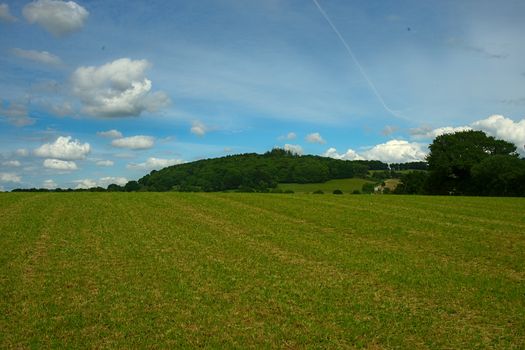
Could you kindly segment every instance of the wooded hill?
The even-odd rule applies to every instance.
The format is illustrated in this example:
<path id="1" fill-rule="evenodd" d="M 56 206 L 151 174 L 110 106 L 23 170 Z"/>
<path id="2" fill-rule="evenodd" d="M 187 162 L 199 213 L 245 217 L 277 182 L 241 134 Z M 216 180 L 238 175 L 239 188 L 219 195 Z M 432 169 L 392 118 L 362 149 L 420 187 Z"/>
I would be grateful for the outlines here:
<path id="1" fill-rule="evenodd" d="M 135 182 L 131 182 L 126 185 L 126 190 L 167 191 L 173 190 L 184 191 L 219 191 L 230 190 L 253 191 L 264 191 L 275 187 L 280 183 L 319 183 L 334 179 L 361 177 L 367 176 L 369 170 L 388 170 L 388 164 L 378 161 L 348 161 L 310 155 L 301 156 L 281 149 L 274 149 L 263 154 L 250 153 L 203 160 L 171 166 L 158 171 L 154 171 Z"/>

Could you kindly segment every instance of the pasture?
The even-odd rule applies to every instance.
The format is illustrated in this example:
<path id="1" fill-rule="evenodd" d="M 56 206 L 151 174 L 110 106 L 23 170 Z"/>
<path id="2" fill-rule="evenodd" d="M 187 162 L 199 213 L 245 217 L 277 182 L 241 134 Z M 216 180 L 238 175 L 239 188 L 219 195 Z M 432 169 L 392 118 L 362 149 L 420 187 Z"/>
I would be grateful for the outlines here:
<path id="1" fill-rule="evenodd" d="M 363 195 L 357 196 L 212 193 L 0 193 L 0 348 L 192 348 L 409 348 L 525 348 L 525 199 Z"/>

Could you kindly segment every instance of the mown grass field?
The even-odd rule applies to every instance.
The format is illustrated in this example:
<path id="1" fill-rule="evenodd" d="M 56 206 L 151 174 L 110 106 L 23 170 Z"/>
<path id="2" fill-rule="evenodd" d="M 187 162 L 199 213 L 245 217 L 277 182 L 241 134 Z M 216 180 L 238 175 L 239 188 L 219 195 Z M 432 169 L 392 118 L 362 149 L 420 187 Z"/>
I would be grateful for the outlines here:
<path id="1" fill-rule="evenodd" d="M 293 183 L 283 183 L 278 185 L 278 188 L 284 190 L 291 190 L 297 193 L 311 193 L 315 191 L 320 190 L 326 193 L 331 193 L 337 189 L 341 190 L 344 194 L 351 194 L 355 190 L 361 191 L 362 187 L 365 183 L 371 183 L 373 182 L 364 179 L 358 178 L 350 178 L 346 179 L 340 179 L 332 180 L 322 183 L 309 183 L 305 184 Z"/>
<path id="2" fill-rule="evenodd" d="M 272 348 L 419 348 L 442 349 L 484 348 L 521 349 L 525 348 L 525 200 L 521 198 L 461 198 L 457 197 L 293 195 L 218 193 L 24 193 L 0 195 L 0 348 Z"/>

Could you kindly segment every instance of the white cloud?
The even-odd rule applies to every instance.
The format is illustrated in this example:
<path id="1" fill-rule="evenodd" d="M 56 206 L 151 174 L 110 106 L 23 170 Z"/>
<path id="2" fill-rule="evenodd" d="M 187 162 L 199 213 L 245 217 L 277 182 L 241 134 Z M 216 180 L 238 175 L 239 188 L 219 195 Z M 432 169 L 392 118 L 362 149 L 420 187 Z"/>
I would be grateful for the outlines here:
<path id="1" fill-rule="evenodd" d="M 337 153 L 336 149 L 332 147 L 327 150 L 323 155 L 324 157 L 328 157 L 336 159 L 345 160 L 364 160 L 364 158 L 358 154 L 358 153 L 351 149 L 347 149 L 346 153 L 341 154 Z"/>
<path id="2" fill-rule="evenodd" d="M 7 4 L 0 4 L 0 22 L 13 22 L 17 20 L 16 17 L 12 16 L 9 9 L 9 5 Z"/>
<path id="3" fill-rule="evenodd" d="M 306 139 L 306 141 L 310 143 L 314 143 L 325 144 L 326 142 L 317 131 L 316 133 L 312 133 L 307 135 L 305 139 Z"/>
<path id="4" fill-rule="evenodd" d="M 17 167 L 21 166 L 21 163 L 17 160 L 9 160 L 11 161 L 6 161 L 2 162 L 3 167 L 4 166 L 11 167 Z"/>
<path id="5" fill-rule="evenodd" d="M 90 151 L 90 147 L 89 143 L 82 144 L 77 140 L 72 140 L 71 136 L 64 137 L 60 136 L 53 143 L 49 143 L 45 144 L 34 150 L 34 155 L 45 158 L 53 158 L 67 160 L 75 160 L 84 159 Z"/>
<path id="6" fill-rule="evenodd" d="M 472 130 L 479 130 L 484 132 L 493 137 L 514 143 L 521 154 L 525 154 L 525 119 L 518 121 L 513 120 L 500 115 L 492 115 L 487 118 L 476 121 L 467 126 L 453 127 L 448 126 L 435 129 L 425 128 L 420 128 L 411 130 L 412 136 L 416 139 L 433 139 L 438 136 L 458 132 Z"/>
<path id="7" fill-rule="evenodd" d="M 416 139 L 433 139 L 439 136 L 446 134 L 451 134 L 457 132 L 472 130 L 472 128 L 468 126 L 461 126 L 459 127 L 442 127 L 434 129 L 426 128 L 425 127 L 421 128 L 411 129 L 411 135 Z"/>
<path id="8" fill-rule="evenodd" d="M 111 143 L 114 147 L 134 149 L 148 149 L 154 146 L 154 138 L 150 136 L 139 135 L 135 136 L 127 137 L 113 140 Z"/>
<path id="9" fill-rule="evenodd" d="M 76 170 L 78 169 L 76 163 L 72 161 L 67 161 L 56 159 L 45 159 L 43 163 L 43 165 L 45 168 L 57 170 L 68 171 Z"/>
<path id="10" fill-rule="evenodd" d="M 29 151 L 27 149 L 21 148 L 22 149 L 17 149 L 15 152 L 16 155 L 23 157 L 25 157 L 29 155 Z"/>
<path id="11" fill-rule="evenodd" d="M 304 152 L 301 146 L 300 145 L 286 144 L 284 146 L 284 150 L 288 151 L 294 154 L 301 155 L 304 153 Z"/>
<path id="12" fill-rule="evenodd" d="M 138 116 L 145 111 L 155 111 L 169 103 L 169 97 L 163 92 L 151 92 L 153 82 L 145 77 L 145 71 L 150 65 L 147 60 L 131 60 L 127 58 L 122 58 L 98 67 L 91 66 L 87 67 L 79 67 L 72 75 L 73 92 L 80 98 L 84 106 L 84 111 L 90 115 L 104 117 L 117 117 Z"/>
<path id="13" fill-rule="evenodd" d="M 150 157 L 145 162 L 141 163 L 131 163 L 127 165 L 127 169 L 146 169 L 151 170 L 155 169 L 156 170 L 164 168 L 172 165 L 181 164 L 185 162 L 180 159 L 164 159 L 160 158 Z"/>
<path id="14" fill-rule="evenodd" d="M 77 189 L 88 189 L 93 187 L 97 187 L 97 183 L 94 180 L 90 179 L 82 179 L 78 180 L 72 181 L 78 185 L 74 188 Z"/>
<path id="15" fill-rule="evenodd" d="M 100 178 L 98 182 L 98 185 L 102 187 L 106 187 L 111 184 L 116 184 L 120 186 L 124 186 L 128 181 L 128 179 L 124 177 L 102 177 L 104 178 Z"/>
<path id="16" fill-rule="evenodd" d="M 493 115 L 485 119 L 472 123 L 472 127 L 475 129 L 484 131 L 488 134 L 499 139 L 514 143 L 517 147 L 520 153 L 524 153 L 525 139 L 525 118 L 517 122 L 500 115 Z"/>
<path id="17" fill-rule="evenodd" d="M 45 51 L 26 50 L 18 48 L 14 48 L 10 51 L 18 57 L 26 59 L 40 63 L 51 65 L 59 65 L 62 63 L 61 59 L 57 56 Z"/>
<path id="18" fill-rule="evenodd" d="M 29 23 L 35 23 L 41 26 L 51 33 L 56 36 L 63 36 L 79 30 L 83 27 L 86 20 L 90 13 L 84 8 L 73 1 L 49 0 L 36 0 L 26 5 L 23 9 L 23 15 Z"/>
<path id="19" fill-rule="evenodd" d="M 0 182 L 5 182 L 20 183 L 21 181 L 21 177 L 13 173 L 5 173 L 1 172 L 0 175 Z"/>
<path id="20" fill-rule="evenodd" d="M 122 138 L 123 136 L 121 132 L 115 129 L 110 129 L 112 130 L 97 132 L 97 135 L 102 137 L 111 138 Z"/>
<path id="21" fill-rule="evenodd" d="M 101 177 L 98 181 L 91 179 L 82 179 L 73 181 L 78 185 L 74 188 L 79 189 L 87 189 L 95 187 L 106 187 L 111 184 L 115 184 L 123 186 L 129 181 L 124 177 Z"/>
<path id="22" fill-rule="evenodd" d="M 56 189 L 58 186 L 56 182 L 51 179 L 49 179 L 44 181 L 43 180 L 42 186 L 43 188 L 50 189 Z"/>
<path id="23" fill-rule="evenodd" d="M 30 117 L 29 117 L 28 113 L 27 106 L 21 103 L 11 102 L 7 108 L 8 109 L 3 109 L 0 105 L 0 116 L 5 117 L 8 123 L 15 126 L 20 127 L 31 125 L 35 123 L 35 119 Z"/>
<path id="24" fill-rule="evenodd" d="M 290 132 L 286 135 L 281 136 L 277 139 L 282 140 L 292 140 L 296 139 L 297 136 L 295 132 Z"/>
<path id="25" fill-rule="evenodd" d="M 361 153 L 365 159 L 372 160 L 378 160 L 389 163 L 399 163 L 415 161 L 422 161 L 425 159 L 426 153 L 423 148 L 424 146 L 418 143 L 401 140 L 391 140 L 383 144 L 379 144 L 364 152 Z"/>
<path id="26" fill-rule="evenodd" d="M 204 136 L 207 132 L 209 130 L 207 126 L 201 122 L 199 121 L 194 121 L 190 130 L 191 132 L 192 133 L 198 136 Z"/>
<path id="27" fill-rule="evenodd" d="M 110 167 L 114 165 L 114 162 L 110 160 L 100 160 L 96 162 L 96 165 L 102 167 Z"/>

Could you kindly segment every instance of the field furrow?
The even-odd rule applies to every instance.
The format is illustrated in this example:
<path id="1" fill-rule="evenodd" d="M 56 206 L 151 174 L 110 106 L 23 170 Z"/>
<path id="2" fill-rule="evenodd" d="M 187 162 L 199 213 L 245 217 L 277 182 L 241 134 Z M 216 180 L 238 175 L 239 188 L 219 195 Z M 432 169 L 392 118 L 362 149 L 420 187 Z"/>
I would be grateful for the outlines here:
<path id="1" fill-rule="evenodd" d="M 42 193 L 0 195 L 0 279 L 0 347 L 5 348 L 355 348 L 521 348 L 525 346 L 525 201 L 517 199 L 379 196 L 286 195 L 219 193 Z"/>

